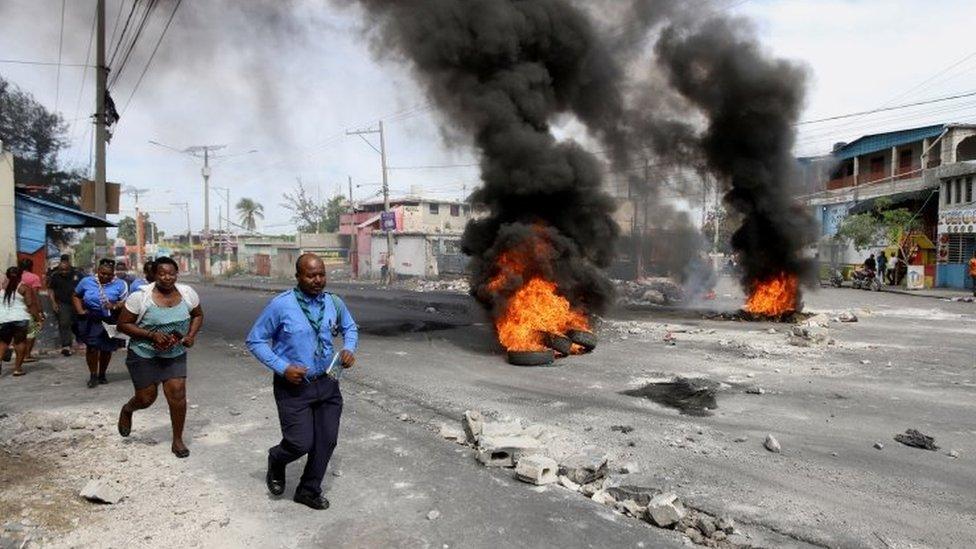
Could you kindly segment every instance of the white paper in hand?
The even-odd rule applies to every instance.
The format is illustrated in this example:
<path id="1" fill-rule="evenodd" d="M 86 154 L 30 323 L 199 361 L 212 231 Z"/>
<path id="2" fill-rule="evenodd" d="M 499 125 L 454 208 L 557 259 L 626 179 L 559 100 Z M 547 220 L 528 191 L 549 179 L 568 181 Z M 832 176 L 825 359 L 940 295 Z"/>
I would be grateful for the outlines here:
<path id="1" fill-rule="evenodd" d="M 342 367 L 341 360 L 341 352 L 335 352 L 333 357 L 326 371 L 326 375 L 338 382 L 341 379 L 344 368 Z"/>

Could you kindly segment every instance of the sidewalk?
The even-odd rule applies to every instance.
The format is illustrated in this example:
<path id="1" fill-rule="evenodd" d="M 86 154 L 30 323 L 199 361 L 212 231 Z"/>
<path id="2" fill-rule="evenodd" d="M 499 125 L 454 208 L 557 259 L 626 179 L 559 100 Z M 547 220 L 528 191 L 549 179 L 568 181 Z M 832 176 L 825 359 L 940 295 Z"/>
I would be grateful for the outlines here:
<path id="1" fill-rule="evenodd" d="M 887 292 L 920 297 L 934 298 L 953 301 L 972 301 L 974 296 L 973 292 L 968 290 L 962 290 L 951 288 L 927 288 L 919 290 L 910 290 L 900 287 L 886 287 L 882 290 Z"/>
<path id="2" fill-rule="evenodd" d="M 479 308 L 474 300 L 467 294 L 443 291 L 433 291 L 421 292 L 395 288 L 390 288 L 377 284 L 342 282 L 330 282 L 326 289 L 342 298 L 347 298 L 384 303 L 396 302 L 403 307 L 421 309 L 432 307 L 441 312 L 449 312 L 459 314 L 467 314 Z M 217 280 L 212 283 L 215 287 L 276 293 L 295 288 L 294 283 L 261 279 L 252 279 L 241 277 L 230 280 Z"/>

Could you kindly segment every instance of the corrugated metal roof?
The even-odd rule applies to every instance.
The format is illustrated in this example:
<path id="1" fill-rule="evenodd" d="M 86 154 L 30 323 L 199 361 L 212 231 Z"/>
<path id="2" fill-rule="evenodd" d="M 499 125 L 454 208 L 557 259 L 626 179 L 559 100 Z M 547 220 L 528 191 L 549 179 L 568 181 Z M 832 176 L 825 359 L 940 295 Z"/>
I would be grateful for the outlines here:
<path id="1" fill-rule="evenodd" d="M 865 135 L 833 152 L 835 158 L 842 160 L 874 152 L 887 150 L 893 147 L 938 136 L 945 130 L 946 124 L 935 125 L 869 135 Z"/>
<path id="2" fill-rule="evenodd" d="M 18 192 L 15 195 L 15 214 L 17 247 L 19 252 L 28 253 L 34 253 L 44 245 L 46 240 L 46 230 L 48 225 L 60 225 L 64 227 L 112 227 L 117 226 L 106 220 L 76 209 Z"/>

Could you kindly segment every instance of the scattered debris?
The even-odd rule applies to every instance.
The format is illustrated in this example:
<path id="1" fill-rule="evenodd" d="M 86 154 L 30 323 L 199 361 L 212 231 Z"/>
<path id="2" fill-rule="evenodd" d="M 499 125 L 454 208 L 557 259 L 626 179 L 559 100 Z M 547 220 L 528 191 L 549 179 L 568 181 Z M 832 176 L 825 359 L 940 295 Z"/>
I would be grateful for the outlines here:
<path id="1" fill-rule="evenodd" d="M 771 434 L 768 434 L 763 444 L 764 447 L 769 451 L 775 453 L 781 453 L 781 446 L 777 439 Z"/>
<path id="2" fill-rule="evenodd" d="M 545 485 L 554 483 L 558 481 L 557 472 L 558 466 L 554 459 L 540 455 L 528 455 L 518 459 L 515 471 L 516 479 L 537 485 Z"/>
<path id="3" fill-rule="evenodd" d="M 867 359 L 862 359 L 861 361 L 860 359 L 860 364 L 864 365 L 868 365 L 871 364 L 871 361 Z"/>
<path id="4" fill-rule="evenodd" d="M 947 452 L 947 456 L 951 458 L 956 459 L 960 457 L 960 451 L 954 449 Z"/>
<path id="5" fill-rule="evenodd" d="M 90 501 L 97 503 L 114 504 L 121 500 L 122 496 L 121 492 L 113 485 L 107 481 L 102 479 L 92 479 L 81 489 L 80 496 Z"/>
<path id="6" fill-rule="evenodd" d="M 788 340 L 791 345 L 798 346 L 808 346 L 811 344 L 825 344 L 829 343 L 829 330 L 822 326 L 817 325 L 797 324 L 792 327 L 791 334 Z"/>
<path id="7" fill-rule="evenodd" d="M 460 443 L 464 443 L 467 439 L 467 434 L 463 428 L 452 425 L 442 424 L 439 429 L 439 434 L 442 438 Z"/>
<path id="8" fill-rule="evenodd" d="M 935 445 L 935 438 L 926 435 L 915 429 L 908 429 L 905 433 L 895 435 L 893 439 L 905 445 L 932 451 L 937 450 L 939 447 Z"/>
<path id="9" fill-rule="evenodd" d="M 593 482 L 604 477 L 607 472 L 607 457 L 600 449 L 593 447 L 584 447 L 580 452 L 564 458 L 559 465 L 559 474 L 567 477 L 574 482 L 583 485 Z"/>
<path id="10" fill-rule="evenodd" d="M 663 339 L 664 342 L 669 345 L 676 345 L 676 338 L 671 331 L 667 331 L 664 336 Z"/>
<path id="11" fill-rule="evenodd" d="M 686 298 L 685 292 L 680 285 L 668 278 L 662 277 L 653 277 L 632 281 L 614 280 L 618 304 L 633 308 L 668 305 L 675 303 L 683 302 Z"/>
<path id="12" fill-rule="evenodd" d="M 627 434 L 633 431 L 635 427 L 628 425 L 612 425 L 610 428 L 611 431 L 619 432 L 623 434 Z"/>
<path id="13" fill-rule="evenodd" d="M 751 394 L 761 395 L 765 394 L 765 392 L 763 388 L 758 386 L 754 386 L 746 389 L 746 393 Z"/>
<path id="14" fill-rule="evenodd" d="M 651 499 L 647 507 L 647 518 L 654 524 L 660 527 L 670 527 L 682 519 L 685 515 L 685 511 L 676 494 L 670 492 L 662 494 L 658 494 Z"/>
<path id="15" fill-rule="evenodd" d="M 884 446 L 883 445 L 881 442 L 875 442 L 873 446 L 874 448 L 878 450 L 882 450 Z"/>
<path id="16" fill-rule="evenodd" d="M 568 489 L 572 491 L 580 491 L 581 485 L 572 481 L 568 477 L 564 475 L 560 475 L 558 478 L 559 484 Z"/>
<path id="17" fill-rule="evenodd" d="M 438 312 L 436 308 L 432 306 L 428 306 L 425 308 L 425 312 L 429 314 L 433 314 Z"/>
<path id="18" fill-rule="evenodd" d="M 599 490 L 591 496 L 592 500 L 600 504 L 605 505 L 609 505 L 615 502 L 614 498 L 610 494 L 604 490 Z"/>
<path id="19" fill-rule="evenodd" d="M 840 313 L 837 318 L 839 322 L 847 323 L 851 323 L 858 322 L 858 318 L 853 311 L 845 311 Z"/>
<path id="20" fill-rule="evenodd" d="M 476 443 L 478 438 L 481 434 L 484 421 L 483 415 L 478 410 L 468 410 L 464 412 L 464 418 L 463 427 L 467 436 L 468 442 L 473 444 Z"/>
<path id="21" fill-rule="evenodd" d="M 438 510 L 434 509 L 434 510 L 429 511 L 426 516 L 426 517 L 429 521 L 433 521 L 439 518 L 440 517 L 440 513 Z"/>
<path id="22" fill-rule="evenodd" d="M 483 435 L 478 439 L 479 447 L 477 458 L 486 467 L 514 467 L 521 456 L 531 453 L 539 449 L 540 444 L 536 439 L 522 435 L 493 437 Z"/>

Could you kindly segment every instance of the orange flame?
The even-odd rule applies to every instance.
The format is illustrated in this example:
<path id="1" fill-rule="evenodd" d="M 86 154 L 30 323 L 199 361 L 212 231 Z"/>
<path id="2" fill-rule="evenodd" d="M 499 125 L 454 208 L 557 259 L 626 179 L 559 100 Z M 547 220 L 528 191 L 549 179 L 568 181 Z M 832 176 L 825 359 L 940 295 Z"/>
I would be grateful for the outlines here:
<path id="1" fill-rule="evenodd" d="M 794 312 L 797 308 L 799 292 L 798 276 L 781 272 L 780 274 L 755 284 L 753 290 L 744 307 L 747 312 L 754 314 L 772 317 Z"/>
<path id="2" fill-rule="evenodd" d="M 528 351 L 540 351 L 546 348 L 543 342 L 546 333 L 565 335 L 567 331 L 574 329 L 589 330 L 589 324 L 586 314 L 574 308 L 565 297 L 559 295 L 557 284 L 540 276 L 528 274 L 531 265 L 551 255 L 552 249 L 542 237 L 532 239 L 521 245 L 503 252 L 495 261 L 499 271 L 486 285 L 487 291 L 502 292 L 514 291 L 505 304 L 503 312 L 496 317 L 494 322 L 499 341 L 507 350 Z"/>

